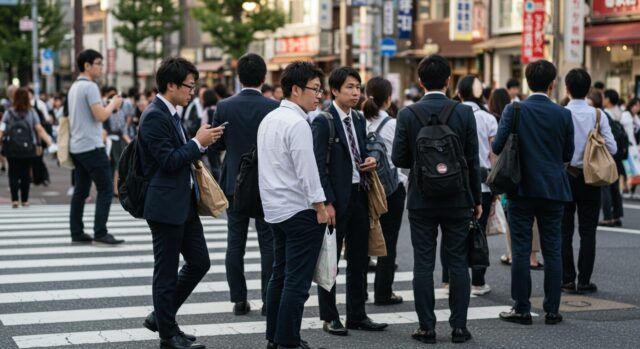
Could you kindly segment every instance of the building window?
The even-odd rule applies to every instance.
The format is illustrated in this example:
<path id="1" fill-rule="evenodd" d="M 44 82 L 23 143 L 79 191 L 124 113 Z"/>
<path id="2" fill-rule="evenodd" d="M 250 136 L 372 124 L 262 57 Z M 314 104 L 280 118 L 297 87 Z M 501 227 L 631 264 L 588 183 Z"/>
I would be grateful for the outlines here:
<path id="1" fill-rule="evenodd" d="M 102 20 L 93 20 L 95 21 L 90 21 L 86 23 L 86 33 L 89 34 L 100 34 L 104 32 L 104 21 Z"/>
<path id="2" fill-rule="evenodd" d="M 492 0 L 492 14 L 491 18 L 492 28 L 492 34 L 496 34 L 517 33 L 522 31 L 523 4 L 523 0 Z"/>
<path id="3" fill-rule="evenodd" d="M 449 0 L 434 0 L 436 1 L 432 1 L 433 6 L 432 13 L 432 18 L 435 20 L 440 20 L 449 18 L 450 2 Z"/>
<path id="4" fill-rule="evenodd" d="M 419 1 L 417 7 L 418 5 L 418 19 L 423 20 L 429 20 L 431 17 L 430 1 Z"/>

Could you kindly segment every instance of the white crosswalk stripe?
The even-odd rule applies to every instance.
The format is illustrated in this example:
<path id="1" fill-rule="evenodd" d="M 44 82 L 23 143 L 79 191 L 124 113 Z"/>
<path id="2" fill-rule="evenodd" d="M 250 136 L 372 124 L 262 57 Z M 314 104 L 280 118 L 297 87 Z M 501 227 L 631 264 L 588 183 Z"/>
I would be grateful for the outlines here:
<path id="1" fill-rule="evenodd" d="M 158 335 L 135 325 L 135 320 L 141 324 L 143 319 L 153 308 L 151 301 L 151 286 L 153 255 L 150 231 L 145 221 L 132 218 L 117 205 L 113 205 L 108 226 L 111 233 L 126 240 L 125 245 L 108 247 L 95 244 L 71 245 L 68 228 L 69 206 L 65 205 L 34 206 L 18 211 L 0 206 L 0 321 L 18 348 L 57 347 L 70 347 L 79 348 L 96 345 L 118 348 L 126 342 L 157 344 Z M 205 341 L 207 337 L 259 334 L 265 331 L 265 321 L 242 321 L 215 320 L 231 312 L 224 264 L 227 234 L 226 219 L 202 218 L 212 268 L 193 292 L 195 299 L 184 304 L 177 316 L 183 330 L 195 334 Z M 250 229 L 245 256 L 245 269 L 251 307 L 259 310 L 262 306 L 260 295 L 260 257 L 255 229 Z M 372 320 L 394 324 L 415 324 L 418 320 L 414 311 L 398 312 L 396 307 L 372 307 L 368 307 Z M 413 271 L 398 271 L 395 275 L 394 292 L 408 302 L 413 302 L 414 296 L 411 285 Z M 470 307 L 468 319 L 495 319 L 500 311 L 509 310 L 508 305 Z M 302 328 L 311 330 L 322 328 L 319 318 L 307 314 L 302 323 Z M 341 305 L 347 304 L 344 292 L 345 277 L 343 272 L 337 279 L 338 286 L 337 303 Z M 84 218 L 86 232 L 92 232 L 94 205 L 86 205 Z M 318 298 L 313 294 L 304 307 L 312 311 L 318 307 Z M 446 321 L 449 316 L 449 309 L 438 309 L 436 313 L 438 321 Z M 443 300 L 448 297 L 443 289 L 435 289 L 435 299 Z M 205 316 L 207 320 L 194 322 L 189 316 Z M 370 275 L 367 280 L 371 288 L 375 276 Z M 104 330 L 96 331 L 97 324 L 104 325 Z M 342 260 L 339 267 L 344 271 L 346 263 Z M 54 331 L 48 326 L 61 324 Z M 254 342 L 246 347 L 258 346 Z"/>

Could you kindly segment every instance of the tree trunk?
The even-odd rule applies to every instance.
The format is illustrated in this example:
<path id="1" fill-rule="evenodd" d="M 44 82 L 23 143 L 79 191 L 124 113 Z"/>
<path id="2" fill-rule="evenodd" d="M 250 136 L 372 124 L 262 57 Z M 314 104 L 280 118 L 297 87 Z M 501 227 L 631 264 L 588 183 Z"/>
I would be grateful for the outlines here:
<path id="1" fill-rule="evenodd" d="M 137 62 L 138 55 L 135 51 L 132 55 L 133 62 L 132 69 L 132 75 L 134 87 L 138 92 L 139 90 L 138 71 L 138 60 Z"/>

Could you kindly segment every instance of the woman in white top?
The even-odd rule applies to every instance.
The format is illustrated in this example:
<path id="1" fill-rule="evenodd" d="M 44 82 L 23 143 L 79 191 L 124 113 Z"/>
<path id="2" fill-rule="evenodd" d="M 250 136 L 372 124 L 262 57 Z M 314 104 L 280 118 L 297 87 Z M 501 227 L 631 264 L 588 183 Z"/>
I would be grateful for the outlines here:
<path id="1" fill-rule="evenodd" d="M 626 105 L 626 110 L 622 114 L 620 122 L 624 128 L 626 133 L 629 140 L 629 145 L 633 147 L 637 145 L 636 133 L 637 129 L 636 126 L 638 123 L 638 114 L 640 111 L 640 99 L 636 98 L 632 98 Z M 638 194 L 636 192 L 637 182 L 635 182 L 636 178 L 630 178 L 629 180 L 631 187 L 630 191 L 627 195 L 627 197 L 631 197 L 638 198 Z"/>
<path id="2" fill-rule="evenodd" d="M 367 121 L 367 133 L 378 131 L 386 149 L 388 164 L 392 171 L 397 171 L 398 177 L 398 186 L 391 194 L 387 193 L 387 200 L 388 212 L 380 217 L 380 221 L 387 248 L 387 257 L 378 257 L 374 287 L 375 291 L 375 304 L 380 305 L 402 304 L 402 298 L 392 292 L 392 285 L 394 280 L 395 272 L 396 247 L 404 209 L 406 194 L 405 186 L 408 178 L 397 168 L 391 162 L 392 147 L 395 134 L 396 120 L 390 117 L 386 111 L 391 104 L 392 87 L 389 81 L 380 77 L 374 77 L 367 82 L 366 89 L 367 97 L 363 105 L 363 111 Z M 382 128 L 378 129 L 383 122 Z"/>

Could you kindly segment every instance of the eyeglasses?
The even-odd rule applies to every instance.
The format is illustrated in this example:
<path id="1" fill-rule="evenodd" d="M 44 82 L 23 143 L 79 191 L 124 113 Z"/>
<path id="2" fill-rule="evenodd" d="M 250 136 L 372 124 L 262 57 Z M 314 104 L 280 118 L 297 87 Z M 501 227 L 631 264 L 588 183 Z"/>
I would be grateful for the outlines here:
<path id="1" fill-rule="evenodd" d="M 190 92 L 194 91 L 196 87 L 195 83 L 194 85 L 190 85 L 183 83 L 181 83 L 181 86 L 188 88 Z"/>
<path id="2" fill-rule="evenodd" d="M 324 89 L 320 88 L 321 87 L 314 88 L 306 86 L 303 86 L 303 89 L 308 89 L 314 91 L 316 95 L 322 95 L 324 93 Z"/>

